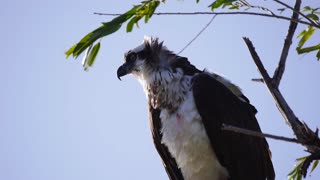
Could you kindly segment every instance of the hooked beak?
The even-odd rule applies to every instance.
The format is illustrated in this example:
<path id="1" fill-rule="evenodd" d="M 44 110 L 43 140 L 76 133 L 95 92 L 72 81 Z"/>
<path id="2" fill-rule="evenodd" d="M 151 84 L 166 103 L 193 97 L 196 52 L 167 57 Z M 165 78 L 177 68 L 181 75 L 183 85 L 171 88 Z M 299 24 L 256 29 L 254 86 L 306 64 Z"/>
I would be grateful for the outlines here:
<path id="1" fill-rule="evenodd" d="M 121 77 L 126 75 L 130 73 L 131 73 L 132 66 L 131 62 L 129 65 L 129 63 L 125 63 L 119 67 L 117 71 L 117 76 L 120 81 L 121 79 Z"/>

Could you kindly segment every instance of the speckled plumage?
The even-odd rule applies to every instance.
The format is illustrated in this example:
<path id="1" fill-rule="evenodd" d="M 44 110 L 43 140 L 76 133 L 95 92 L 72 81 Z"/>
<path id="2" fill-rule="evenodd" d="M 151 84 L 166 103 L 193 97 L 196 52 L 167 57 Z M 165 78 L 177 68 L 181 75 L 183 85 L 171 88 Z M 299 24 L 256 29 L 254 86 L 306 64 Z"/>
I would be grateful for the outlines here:
<path id="1" fill-rule="evenodd" d="M 134 75 L 142 85 L 148 99 L 150 124 L 153 140 L 170 179 L 175 180 L 215 180 L 238 179 L 259 180 L 274 179 L 274 172 L 269 153 L 268 145 L 265 139 L 252 137 L 244 135 L 221 131 L 221 125 L 224 123 L 261 132 L 255 116 L 256 110 L 242 93 L 239 87 L 217 74 L 199 70 L 190 63 L 187 58 L 179 56 L 170 51 L 159 42 L 157 38 L 145 37 L 143 44 L 125 54 L 125 63 L 119 68 L 117 73 L 119 78 L 130 73 Z"/>

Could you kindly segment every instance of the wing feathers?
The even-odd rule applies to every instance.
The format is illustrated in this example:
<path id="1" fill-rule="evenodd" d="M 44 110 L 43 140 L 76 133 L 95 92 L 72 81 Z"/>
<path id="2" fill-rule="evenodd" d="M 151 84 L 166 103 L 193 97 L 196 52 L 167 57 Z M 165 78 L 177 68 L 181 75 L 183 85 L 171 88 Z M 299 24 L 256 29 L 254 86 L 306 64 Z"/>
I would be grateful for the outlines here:
<path id="1" fill-rule="evenodd" d="M 177 165 L 176 161 L 173 159 L 167 147 L 163 144 L 161 142 L 162 137 L 161 130 L 160 110 L 152 108 L 152 107 L 149 102 L 149 112 L 150 126 L 154 143 L 157 150 L 163 162 L 163 164 L 168 175 L 170 179 L 171 180 L 183 180 L 183 177 L 181 172 Z"/>
<path id="2" fill-rule="evenodd" d="M 200 114 L 211 143 L 214 150 L 221 164 L 226 167 L 229 172 L 231 179 L 252 179 L 257 180 L 274 179 L 274 170 L 269 156 L 268 145 L 265 139 L 220 130 L 223 123 L 260 132 L 261 131 L 255 116 L 255 108 L 246 102 L 242 101 L 229 90 L 224 85 L 205 73 L 200 74 L 195 76 L 193 80 L 193 90 L 196 106 Z"/>

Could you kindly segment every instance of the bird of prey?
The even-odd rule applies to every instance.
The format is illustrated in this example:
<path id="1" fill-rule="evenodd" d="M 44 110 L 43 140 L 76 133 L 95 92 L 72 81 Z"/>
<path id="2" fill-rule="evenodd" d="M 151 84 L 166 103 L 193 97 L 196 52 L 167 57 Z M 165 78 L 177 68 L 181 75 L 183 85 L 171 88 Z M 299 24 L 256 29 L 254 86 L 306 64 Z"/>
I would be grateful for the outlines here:
<path id="1" fill-rule="evenodd" d="M 273 180 L 275 175 L 271 159 L 271 154 L 266 139 L 221 130 L 222 124 L 227 124 L 259 132 L 261 131 L 255 115 L 257 111 L 250 103 L 248 98 L 244 96 L 239 87 L 233 84 L 228 80 L 217 74 L 198 69 L 188 61 L 187 57 L 182 57 L 169 50 L 156 37 L 144 37 L 143 43 L 134 49 L 128 51 L 124 56 L 125 61 L 117 70 L 118 79 L 128 74 L 133 74 L 142 85 L 147 97 L 151 131 L 155 146 L 163 162 L 164 167 L 171 180 Z"/>

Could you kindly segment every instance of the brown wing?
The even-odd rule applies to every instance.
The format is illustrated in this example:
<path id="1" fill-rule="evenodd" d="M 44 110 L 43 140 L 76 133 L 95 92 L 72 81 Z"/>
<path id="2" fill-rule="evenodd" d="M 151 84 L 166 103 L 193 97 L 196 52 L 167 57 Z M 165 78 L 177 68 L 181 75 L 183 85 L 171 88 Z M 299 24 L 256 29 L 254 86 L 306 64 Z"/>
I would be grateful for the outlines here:
<path id="1" fill-rule="evenodd" d="M 150 126 L 152 134 L 154 144 L 161 158 L 166 171 L 168 175 L 171 180 L 182 180 L 184 179 L 180 170 L 178 167 L 176 162 L 169 152 L 167 147 L 163 144 L 161 142 L 162 137 L 161 130 L 162 125 L 161 124 L 160 114 L 160 110 L 151 108 L 150 103 L 149 104 L 149 114 Z"/>
<path id="2" fill-rule="evenodd" d="M 263 180 L 273 180 L 275 177 L 273 166 L 269 154 L 269 150 L 267 142 L 264 138 L 260 138 L 227 131 L 222 131 L 221 127 L 223 123 L 243 128 L 261 132 L 259 125 L 255 117 L 256 109 L 247 102 L 242 101 L 236 96 L 226 87 L 224 85 L 205 73 L 200 74 L 195 76 L 193 80 L 193 92 L 196 106 L 200 114 L 208 136 L 210 140 L 212 147 L 220 162 L 229 171 L 230 179 Z"/>

